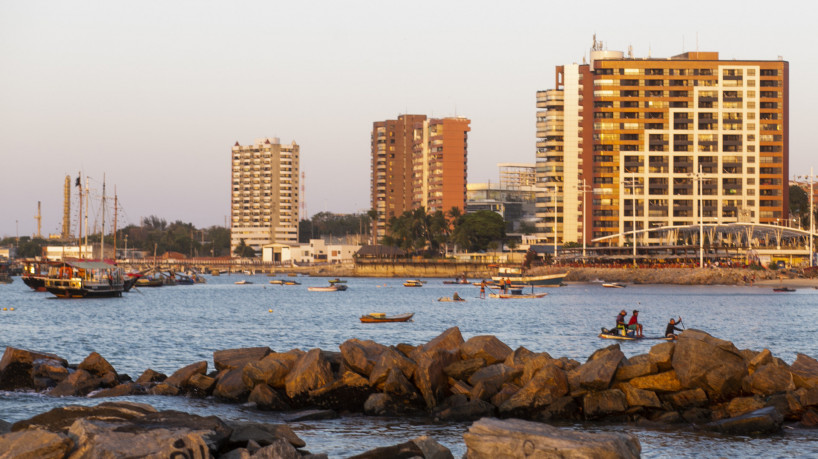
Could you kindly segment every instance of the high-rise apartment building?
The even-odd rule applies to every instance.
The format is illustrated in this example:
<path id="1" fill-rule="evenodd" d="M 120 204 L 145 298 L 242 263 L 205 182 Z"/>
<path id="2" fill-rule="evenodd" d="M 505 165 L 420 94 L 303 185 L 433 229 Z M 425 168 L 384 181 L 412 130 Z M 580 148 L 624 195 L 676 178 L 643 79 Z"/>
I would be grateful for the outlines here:
<path id="1" fill-rule="evenodd" d="M 247 245 L 260 252 L 262 245 L 270 243 L 298 243 L 299 206 L 300 196 L 299 188 L 300 148 L 295 142 L 283 146 L 277 138 L 256 139 L 254 144 L 243 146 L 236 142 L 231 151 L 232 172 L 231 189 L 231 254 L 243 239 Z"/>
<path id="2" fill-rule="evenodd" d="M 537 128 L 538 230 L 544 241 L 581 242 L 632 231 L 685 225 L 743 222 L 775 224 L 788 216 L 788 61 L 720 60 L 717 52 L 690 52 L 668 58 L 638 58 L 615 51 L 607 51 L 595 38 L 589 64 L 557 66 L 554 89 L 537 92 Z M 649 243 L 654 236 L 639 232 L 639 243 Z M 625 237 L 608 238 L 604 244 L 623 244 Z"/>
<path id="3" fill-rule="evenodd" d="M 427 119 L 426 115 L 401 115 L 395 120 L 374 122 L 371 138 L 371 187 L 372 209 L 377 210 L 378 216 L 373 223 L 373 233 L 378 240 L 386 235 L 386 224 L 390 218 L 402 215 L 406 211 L 421 207 L 429 211 L 446 211 L 454 207 L 465 209 L 467 169 L 467 136 L 470 120 L 462 118 Z"/>

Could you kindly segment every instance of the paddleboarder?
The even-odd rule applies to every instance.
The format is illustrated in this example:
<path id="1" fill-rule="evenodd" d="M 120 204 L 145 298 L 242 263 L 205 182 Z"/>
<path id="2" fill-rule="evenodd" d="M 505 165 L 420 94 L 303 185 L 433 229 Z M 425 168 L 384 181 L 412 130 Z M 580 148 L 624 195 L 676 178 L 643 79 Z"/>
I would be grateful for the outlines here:
<path id="1" fill-rule="evenodd" d="M 676 339 L 675 331 L 683 331 L 683 329 L 678 328 L 675 326 L 677 323 L 681 325 L 682 319 L 680 316 L 677 321 L 672 318 L 670 318 L 669 322 L 666 328 L 665 337 L 673 339 Z"/>

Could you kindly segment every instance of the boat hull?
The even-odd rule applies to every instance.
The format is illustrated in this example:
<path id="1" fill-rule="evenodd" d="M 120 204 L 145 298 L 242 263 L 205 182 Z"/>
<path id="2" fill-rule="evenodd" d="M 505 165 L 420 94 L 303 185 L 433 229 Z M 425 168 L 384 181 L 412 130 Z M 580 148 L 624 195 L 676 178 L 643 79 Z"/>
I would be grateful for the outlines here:
<path id="1" fill-rule="evenodd" d="M 513 284 L 542 287 L 558 287 L 562 285 L 562 282 L 569 273 L 558 273 L 560 274 L 555 274 L 536 276 L 493 276 L 492 280 L 498 283 L 506 279 L 507 279 Z"/>
<path id="2" fill-rule="evenodd" d="M 409 313 L 393 316 L 378 317 L 367 314 L 369 315 L 360 316 L 359 320 L 363 323 L 371 323 L 394 322 L 405 322 L 411 320 L 414 314 L 415 313 Z"/>
<path id="3" fill-rule="evenodd" d="M 534 299 L 541 298 L 547 295 L 547 293 L 525 294 L 495 294 L 493 293 L 489 296 L 493 298 L 508 299 Z"/>

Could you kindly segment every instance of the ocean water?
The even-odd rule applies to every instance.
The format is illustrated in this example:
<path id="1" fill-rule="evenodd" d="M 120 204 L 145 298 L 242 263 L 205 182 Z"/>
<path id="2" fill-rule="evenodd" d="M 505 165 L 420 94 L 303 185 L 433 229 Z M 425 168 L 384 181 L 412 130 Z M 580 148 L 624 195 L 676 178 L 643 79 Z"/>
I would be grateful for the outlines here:
<path id="1" fill-rule="evenodd" d="M 190 363 L 206 360 L 212 370 L 212 353 L 217 350 L 244 347 L 267 346 L 276 351 L 318 348 L 333 350 L 349 338 L 370 339 L 383 344 L 423 344 L 450 327 L 458 326 L 465 339 L 479 335 L 494 335 L 513 348 L 520 347 L 584 361 L 592 352 L 613 342 L 596 338 L 601 327 L 612 327 L 618 311 L 638 309 L 645 336 L 661 336 L 669 318 L 681 316 L 685 327 L 699 329 L 734 343 L 740 349 L 768 350 L 791 364 L 799 352 L 818 358 L 818 342 L 813 335 L 818 318 L 818 290 L 801 289 L 793 293 L 774 293 L 771 288 L 726 286 L 629 286 L 624 289 L 605 289 L 599 283 L 573 284 L 560 288 L 536 289 L 550 293 L 545 298 L 516 300 L 478 299 L 478 287 L 442 284 L 442 279 L 428 279 L 423 288 L 404 288 L 400 279 L 349 278 L 347 292 L 309 292 L 306 287 L 328 285 L 326 278 L 295 277 L 302 286 L 269 285 L 267 275 L 208 277 L 208 284 L 140 289 L 124 294 L 122 298 L 66 300 L 31 291 L 18 279 L 0 288 L 0 345 L 53 353 L 77 363 L 96 350 L 119 371 L 135 378 L 148 368 L 168 374 Z M 818 431 L 788 428 L 780 435 L 750 438 L 703 434 L 690 429 L 646 429 L 633 425 L 569 425 L 567 428 L 631 432 L 642 441 L 643 457 L 735 457 L 757 455 L 776 457 L 818 457 Z M 333 420 L 292 424 L 312 452 L 326 452 L 332 457 L 345 457 L 378 447 L 402 442 L 420 435 L 430 435 L 452 450 L 457 458 L 466 452 L 462 437 L 469 423 L 433 423 L 427 419 L 351 416 Z M 214 414 L 225 419 L 282 422 L 286 414 L 257 411 L 250 406 L 225 404 L 210 400 L 152 396 L 127 398 L 163 409 L 175 409 L 201 414 Z M 103 400 L 71 397 L 54 399 L 37 394 L 0 392 L 0 419 L 13 422 L 65 404 L 97 404 Z M 368 312 L 415 313 L 412 323 L 362 324 L 357 317 Z M 658 341 L 619 342 L 626 356 L 645 353 Z M 468 301 L 461 303 L 440 303 L 436 299 L 456 292 Z M 239 279 L 254 282 L 248 285 L 234 285 Z"/>

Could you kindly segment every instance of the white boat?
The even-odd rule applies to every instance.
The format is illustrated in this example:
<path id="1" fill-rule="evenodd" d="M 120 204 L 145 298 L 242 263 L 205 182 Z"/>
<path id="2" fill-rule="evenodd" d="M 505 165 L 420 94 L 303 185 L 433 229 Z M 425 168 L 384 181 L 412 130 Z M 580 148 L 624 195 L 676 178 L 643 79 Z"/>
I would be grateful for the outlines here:
<path id="1" fill-rule="evenodd" d="M 234 284 L 239 285 L 247 285 L 252 284 L 252 282 L 245 280 L 240 280 L 242 281 L 238 281 L 234 282 Z"/>
<path id="2" fill-rule="evenodd" d="M 317 287 L 308 287 L 308 291 L 315 292 L 333 292 L 341 290 L 337 287 L 338 286 L 333 285 L 329 286 Z"/>
<path id="3" fill-rule="evenodd" d="M 623 288 L 627 287 L 623 284 L 617 282 L 614 282 L 610 283 L 603 283 L 602 286 L 606 288 Z"/>

